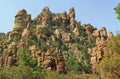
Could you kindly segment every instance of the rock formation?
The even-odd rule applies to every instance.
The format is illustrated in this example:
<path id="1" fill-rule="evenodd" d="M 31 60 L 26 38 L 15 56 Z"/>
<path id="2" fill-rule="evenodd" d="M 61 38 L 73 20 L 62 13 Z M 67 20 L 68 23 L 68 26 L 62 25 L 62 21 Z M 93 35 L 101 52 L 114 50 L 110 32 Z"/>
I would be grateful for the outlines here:
<path id="1" fill-rule="evenodd" d="M 98 66 L 98 65 L 102 59 L 103 57 L 103 55 L 106 50 L 106 45 L 105 44 L 107 40 L 106 38 L 109 37 L 107 35 L 106 28 L 104 27 L 100 30 L 95 30 L 93 34 L 96 38 L 96 47 L 92 48 L 93 49 L 88 49 L 88 52 L 91 52 L 91 57 L 92 71 L 95 72 L 96 72 L 96 70 Z"/>
<path id="2" fill-rule="evenodd" d="M 26 49 L 26 53 L 28 53 L 36 60 L 37 64 L 37 66 L 40 66 L 48 70 L 55 70 L 59 73 L 66 73 L 67 71 L 68 66 L 66 63 L 70 57 L 74 57 L 75 59 L 79 61 L 81 60 L 83 55 L 81 54 L 87 53 L 85 54 L 90 55 L 90 58 L 92 66 L 92 71 L 95 72 L 97 68 L 96 67 L 100 62 L 102 60 L 105 49 L 106 51 L 106 47 L 105 45 L 106 41 L 112 39 L 113 37 L 113 33 L 112 35 L 111 31 L 108 37 L 106 29 L 104 26 L 103 28 L 99 30 L 91 25 L 92 24 L 85 24 L 81 25 L 81 23 L 76 21 L 75 18 L 75 12 L 74 8 L 71 8 L 68 14 L 66 11 L 62 13 L 52 13 L 48 7 L 44 7 L 42 11 L 35 19 L 31 20 L 31 15 L 26 13 L 28 12 L 27 11 L 23 9 L 18 12 L 15 17 L 15 20 L 13 30 L 7 33 L 8 34 L 0 33 L 0 66 L 5 67 L 9 67 L 9 68 L 14 65 L 19 61 L 19 54 L 22 49 Z M 83 49 L 88 49 L 88 51 L 86 51 Z"/>
<path id="3" fill-rule="evenodd" d="M 15 21 L 13 31 L 21 31 L 19 32 L 23 31 L 23 29 L 27 27 L 27 24 L 31 22 L 31 15 L 29 14 L 27 14 L 26 10 L 23 9 L 21 10 L 17 13 L 15 17 Z"/>

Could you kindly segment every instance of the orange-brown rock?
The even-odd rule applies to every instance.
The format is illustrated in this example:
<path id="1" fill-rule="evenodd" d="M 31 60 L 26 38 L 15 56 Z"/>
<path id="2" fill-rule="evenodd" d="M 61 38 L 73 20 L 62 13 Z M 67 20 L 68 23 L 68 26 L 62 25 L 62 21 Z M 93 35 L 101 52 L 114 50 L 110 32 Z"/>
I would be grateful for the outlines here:
<path id="1" fill-rule="evenodd" d="M 9 56 L 7 62 L 7 67 L 11 67 L 13 64 L 13 57 Z"/>
<path id="2" fill-rule="evenodd" d="M 96 37 L 100 37 L 100 31 L 99 30 L 95 30 L 93 33 L 94 36 Z"/>
<path id="3" fill-rule="evenodd" d="M 75 11 L 73 7 L 69 10 L 69 14 L 68 15 L 70 19 L 70 23 L 74 18 L 75 20 Z"/>
<path id="4" fill-rule="evenodd" d="M 106 52 L 106 47 L 107 35 L 106 28 L 105 27 L 101 27 L 103 28 L 99 31 L 100 30 L 95 30 L 93 34 L 96 38 L 96 47 L 92 48 L 92 50 L 90 51 L 89 49 L 89 52 L 91 52 L 91 56 L 91 60 L 92 68 L 93 72 L 96 72 L 97 66 L 99 64 L 103 57 L 105 50 Z M 111 35 L 112 37 L 112 34 Z"/>
<path id="5" fill-rule="evenodd" d="M 79 30 L 76 26 L 73 31 L 74 35 L 77 36 L 80 34 L 79 31 Z"/>
<path id="6" fill-rule="evenodd" d="M 65 64 L 65 62 L 62 54 L 58 54 L 57 57 L 57 64 L 56 62 L 57 68 L 57 72 L 60 73 L 66 73 Z"/>
<path id="7" fill-rule="evenodd" d="M 62 40 L 66 42 L 71 42 L 72 41 L 71 34 L 67 33 L 63 35 Z"/>
<path id="8" fill-rule="evenodd" d="M 28 40 L 30 33 L 30 26 L 28 22 L 27 28 L 24 29 L 22 33 L 22 37 L 24 40 Z"/>

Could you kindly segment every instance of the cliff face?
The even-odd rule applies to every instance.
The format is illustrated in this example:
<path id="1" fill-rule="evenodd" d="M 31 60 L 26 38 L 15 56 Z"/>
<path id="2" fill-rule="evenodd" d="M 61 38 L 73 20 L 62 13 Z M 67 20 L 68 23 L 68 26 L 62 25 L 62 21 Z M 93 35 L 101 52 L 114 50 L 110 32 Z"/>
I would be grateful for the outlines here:
<path id="1" fill-rule="evenodd" d="M 19 55 L 22 49 L 25 49 L 32 57 L 36 59 L 37 65 L 37 66 L 41 66 L 49 70 L 55 70 L 59 72 L 60 73 L 66 73 L 68 66 L 66 62 L 68 61 L 71 56 L 76 58 L 79 62 L 81 60 L 81 56 L 82 58 L 84 52 L 89 56 L 88 58 L 92 62 L 88 62 L 93 65 L 92 66 L 91 68 L 93 72 L 95 72 L 97 67 L 96 67 L 102 59 L 104 52 L 106 49 L 105 42 L 110 39 L 111 39 L 113 35 L 114 34 L 110 33 L 109 38 L 106 31 L 106 29 L 104 26 L 102 29 L 98 30 L 90 24 L 87 24 L 81 25 L 79 21 L 78 23 L 75 19 L 75 12 L 74 8 L 69 9 L 69 13 L 65 12 L 61 13 L 56 13 L 56 14 L 51 12 L 48 7 L 45 7 L 39 15 L 33 20 L 31 19 L 31 15 L 26 13 L 28 12 L 27 11 L 23 9 L 18 12 L 15 17 L 15 19 L 14 26 L 12 31 L 7 33 L 7 35 L 3 34 L 0 34 L 0 66 L 7 67 L 11 67 L 11 66 L 16 64 L 20 58 Z M 83 51 L 83 49 L 86 49 L 86 51 Z"/>

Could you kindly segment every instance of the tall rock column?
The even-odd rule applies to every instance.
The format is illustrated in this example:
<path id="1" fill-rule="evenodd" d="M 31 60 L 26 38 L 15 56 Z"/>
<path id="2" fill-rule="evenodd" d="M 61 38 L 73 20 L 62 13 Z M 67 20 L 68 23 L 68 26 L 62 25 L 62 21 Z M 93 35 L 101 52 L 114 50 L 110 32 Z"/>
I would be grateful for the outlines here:
<path id="1" fill-rule="evenodd" d="M 68 18 L 69 16 L 70 24 L 70 30 L 73 31 L 73 29 L 74 29 L 76 25 L 75 16 L 75 11 L 73 7 L 69 10 Z"/>
<path id="2" fill-rule="evenodd" d="M 57 72 L 60 73 L 66 73 L 65 64 L 65 62 L 62 54 L 60 52 L 57 56 L 57 60 L 55 61 L 57 61 L 56 66 L 57 64 Z"/>
<path id="3" fill-rule="evenodd" d="M 92 51 L 91 52 L 91 60 L 92 68 L 92 72 L 96 72 L 97 70 L 98 68 L 99 70 L 99 66 L 98 66 L 103 57 L 104 53 L 106 50 L 106 45 L 105 44 L 107 39 L 107 35 L 106 28 L 104 27 L 100 30 L 95 30 L 93 34 L 96 38 L 96 47 L 92 48 L 93 49 L 88 52 Z"/>
<path id="4" fill-rule="evenodd" d="M 21 10 L 16 14 L 15 19 L 13 31 L 19 31 L 17 32 L 21 31 L 19 32 L 23 31 L 23 29 L 27 27 L 27 24 L 31 22 L 31 15 L 29 14 L 27 14 L 26 10 L 23 9 Z"/>
<path id="5" fill-rule="evenodd" d="M 9 40 L 14 39 L 16 39 L 19 35 L 19 33 L 20 35 L 23 31 L 27 26 L 27 25 L 31 23 L 31 15 L 29 14 L 27 14 L 26 10 L 23 9 L 19 11 L 15 16 L 14 26 L 12 31 L 9 33 Z"/>

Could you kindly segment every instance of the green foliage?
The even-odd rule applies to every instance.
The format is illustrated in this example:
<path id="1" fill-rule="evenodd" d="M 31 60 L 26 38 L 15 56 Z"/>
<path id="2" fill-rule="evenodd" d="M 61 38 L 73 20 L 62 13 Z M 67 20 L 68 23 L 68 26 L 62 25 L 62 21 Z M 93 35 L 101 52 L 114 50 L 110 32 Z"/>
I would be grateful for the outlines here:
<path id="1" fill-rule="evenodd" d="M 61 44 L 61 41 L 60 36 L 53 44 L 54 46 L 60 48 Z"/>
<path id="2" fill-rule="evenodd" d="M 66 74 L 64 78 L 65 79 L 101 79 L 95 74 L 76 74 L 72 72 L 70 72 Z"/>
<path id="3" fill-rule="evenodd" d="M 96 38 L 94 36 L 90 35 L 89 37 L 88 35 L 88 43 L 87 47 L 90 48 L 96 47 L 95 46 L 96 42 Z"/>
<path id="4" fill-rule="evenodd" d="M 75 40 L 75 43 L 80 43 L 80 37 L 78 36 L 76 36 L 74 40 Z"/>
<path id="5" fill-rule="evenodd" d="M 76 73 L 80 72 L 82 68 L 79 62 L 76 58 L 72 57 L 70 57 L 67 62 L 66 64 L 67 64 L 69 71 L 72 71 Z"/>
<path id="6" fill-rule="evenodd" d="M 87 52 L 87 48 L 84 47 L 82 50 L 82 55 L 80 59 L 80 61 L 82 68 L 82 72 L 86 73 L 90 73 L 91 72 L 91 68 L 90 57 L 88 53 Z"/>
<path id="7" fill-rule="evenodd" d="M 119 15 L 117 17 L 120 21 L 120 3 L 113 9 L 115 10 L 117 15 Z"/>
<path id="8" fill-rule="evenodd" d="M 68 50 L 68 47 L 64 44 L 66 43 L 62 43 L 61 47 L 60 47 L 62 51 Z"/>
<path id="9" fill-rule="evenodd" d="M 36 67 L 38 68 L 32 68 L 28 66 L 24 65 L 20 65 L 18 66 L 12 66 L 10 69 L 6 68 L 0 68 L 0 79 L 43 79 L 45 77 L 45 73 L 43 69 Z"/>
<path id="10" fill-rule="evenodd" d="M 70 54 L 70 52 L 67 54 L 65 55 L 69 58 L 65 59 L 66 60 L 66 64 L 68 68 L 68 71 L 72 71 L 76 73 L 91 73 L 91 68 L 90 57 L 88 53 L 87 52 L 87 48 L 82 48 L 82 53 L 80 57 L 81 58 L 76 59 L 76 57 L 72 54 Z"/>
<path id="11" fill-rule="evenodd" d="M 103 59 L 101 63 L 100 64 L 100 71 L 102 79 L 112 79 L 110 78 L 115 79 L 119 79 L 120 77 L 120 55 L 116 56 L 113 55 L 109 58 L 107 57 Z"/>
<path id="12" fill-rule="evenodd" d="M 32 46 L 30 45 L 35 45 L 41 48 L 42 50 L 42 51 L 46 52 L 49 47 L 45 42 L 45 41 L 40 40 L 36 39 L 29 39 L 27 43 L 27 47 Z"/>
<path id="13" fill-rule="evenodd" d="M 32 58 L 32 55 L 28 53 L 26 49 L 23 49 L 20 53 L 19 58 L 18 65 L 24 65 L 32 67 L 35 67 L 37 64 L 36 60 L 33 56 Z"/>
<path id="14" fill-rule="evenodd" d="M 12 76 L 10 76 L 14 78 L 12 79 L 32 79 L 33 78 L 32 73 L 33 69 L 32 71 L 32 68 L 28 67 L 30 66 L 21 65 L 17 67 L 12 67 L 9 72 L 11 72 Z"/>
<path id="15" fill-rule="evenodd" d="M 32 46 L 30 45 L 35 45 L 40 47 L 42 42 L 42 41 L 35 38 L 30 38 L 27 42 L 27 47 Z"/>
<path id="16" fill-rule="evenodd" d="M 94 74 L 76 74 L 72 72 L 68 72 L 67 74 L 58 74 L 57 72 L 53 71 L 49 71 L 42 69 L 44 68 L 38 67 L 32 68 L 28 66 L 23 65 L 19 65 L 21 66 L 15 67 L 14 66 L 9 69 L 7 68 L 0 68 L 0 79 L 99 79 L 99 77 Z"/>
<path id="17" fill-rule="evenodd" d="M 0 79 L 12 79 L 10 77 L 10 73 L 6 70 L 9 70 L 1 67 L 0 68 Z"/>
<path id="18" fill-rule="evenodd" d="M 19 32 L 15 39 L 16 43 L 17 42 L 21 39 L 21 34 Z"/>
<path id="19" fill-rule="evenodd" d="M 106 52 L 103 59 L 100 64 L 99 66 L 102 79 L 111 79 L 109 78 L 115 79 L 119 79 L 120 77 L 120 36 L 118 36 L 120 35 L 116 36 L 112 39 L 108 41 L 107 46 L 108 51 L 106 51 Z"/>
<path id="20" fill-rule="evenodd" d="M 58 28 L 60 28 L 65 31 L 66 31 L 66 26 L 63 22 L 60 27 Z"/>
<path id="21" fill-rule="evenodd" d="M 42 50 L 42 51 L 46 52 L 49 47 L 46 43 L 42 43 L 40 47 Z"/>
<path id="22" fill-rule="evenodd" d="M 66 76 L 63 74 L 58 74 L 57 72 L 53 71 L 46 71 L 46 76 L 42 79 L 66 79 L 64 77 Z"/>
<path id="23" fill-rule="evenodd" d="M 109 40 L 107 44 L 107 48 L 113 52 L 115 53 L 113 54 L 120 55 L 120 36 L 119 35 L 113 38 L 114 39 Z"/>
<path id="24" fill-rule="evenodd" d="M 32 46 L 30 45 L 35 45 L 36 43 L 34 40 L 30 39 L 27 41 L 27 47 Z"/>

